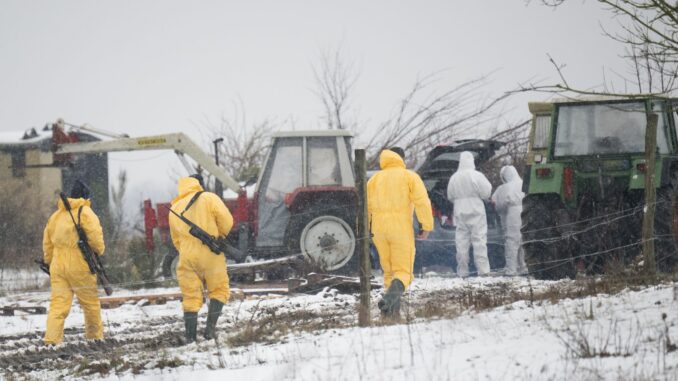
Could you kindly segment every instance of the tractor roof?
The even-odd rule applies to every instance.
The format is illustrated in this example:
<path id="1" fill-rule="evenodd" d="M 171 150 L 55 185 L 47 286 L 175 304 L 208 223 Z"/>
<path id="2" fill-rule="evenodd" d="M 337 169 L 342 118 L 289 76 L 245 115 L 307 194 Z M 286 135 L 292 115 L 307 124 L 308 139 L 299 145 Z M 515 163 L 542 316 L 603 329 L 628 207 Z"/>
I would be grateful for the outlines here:
<path id="1" fill-rule="evenodd" d="M 613 101 L 624 102 L 631 102 L 635 100 L 659 99 L 670 100 L 678 99 L 661 94 L 654 95 L 652 94 L 640 94 L 631 96 L 594 95 L 590 95 L 574 97 L 562 97 L 547 101 L 528 102 L 528 108 L 532 114 L 540 114 L 549 113 L 553 110 L 553 106 L 557 104 L 570 104 L 577 103 L 582 104 L 615 102 Z"/>
<path id="2" fill-rule="evenodd" d="M 353 137 L 353 133 L 349 131 L 345 130 L 302 130 L 298 131 L 282 131 L 274 133 L 272 137 L 276 138 L 301 137 Z"/>

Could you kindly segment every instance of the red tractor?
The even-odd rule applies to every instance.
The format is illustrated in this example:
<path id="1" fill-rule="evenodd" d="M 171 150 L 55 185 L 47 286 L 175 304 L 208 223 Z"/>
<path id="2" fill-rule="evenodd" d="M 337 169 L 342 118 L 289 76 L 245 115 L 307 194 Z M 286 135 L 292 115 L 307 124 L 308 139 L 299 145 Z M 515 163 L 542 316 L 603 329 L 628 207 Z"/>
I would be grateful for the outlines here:
<path id="1" fill-rule="evenodd" d="M 355 188 L 350 141 L 352 136 L 349 132 L 338 130 L 280 132 L 274 135 L 271 147 L 253 192 L 249 196 L 245 185 L 237 182 L 193 141 L 182 133 L 135 138 L 118 138 L 113 140 L 81 143 L 61 142 L 55 144 L 56 157 L 74 154 L 122 151 L 173 149 L 190 172 L 194 171 L 183 156 L 188 156 L 233 193 L 224 199 L 235 220 L 234 228 L 226 240 L 236 249 L 231 259 L 240 262 L 247 260 L 264 261 L 271 263 L 288 263 L 302 258 L 313 267 L 325 271 L 351 269 L 357 261 L 354 255 L 356 245 L 355 218 L 357 195 Z M 157 228 L 162 242 L 167 243 L 169 250 L 163 265 L 165 275 L 172 271 L 176 251 L 170 246 L 167 210 L 159 203 L 154 210 L 148 199 L 144 204 L 147 245 L 153 250 L 153 230 Z"/>

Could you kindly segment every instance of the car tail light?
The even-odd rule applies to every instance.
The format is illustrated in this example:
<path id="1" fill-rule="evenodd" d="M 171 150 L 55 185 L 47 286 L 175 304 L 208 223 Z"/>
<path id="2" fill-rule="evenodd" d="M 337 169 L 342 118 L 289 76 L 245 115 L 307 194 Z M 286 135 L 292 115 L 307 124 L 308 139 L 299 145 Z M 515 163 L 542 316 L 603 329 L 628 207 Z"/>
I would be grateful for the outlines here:
<path id="1" fill-rule="evenodd" d="M 536 171 L 536 176 L 539 178 L 544 178 L 551 177 L 552 175 L 552 170 L 549 168 L 537 168 Z"/>
<path id="2" fill-rule="evenodd" d="M 646 173 L 647 171 L 647 164 L 645 163 L 640 163 L 636 165 L 636 167 L 637 171 L 641 173 Z"/>
<path id="3" fill-rule="evenodd" d="M 574 172 L 573 168 L 569 167 L 565 167 L 563 171 L 563 184 L 564 198 L 570 200 L 573 196 L 573 178 Z"/>
<path id="4" fill-rule="evenodd" d="M 432 207 L 432 213 L 434 217 L 436 217 L 440 218 L 442 215 L 442 214 L 439 210 L 434 207 Z"/>

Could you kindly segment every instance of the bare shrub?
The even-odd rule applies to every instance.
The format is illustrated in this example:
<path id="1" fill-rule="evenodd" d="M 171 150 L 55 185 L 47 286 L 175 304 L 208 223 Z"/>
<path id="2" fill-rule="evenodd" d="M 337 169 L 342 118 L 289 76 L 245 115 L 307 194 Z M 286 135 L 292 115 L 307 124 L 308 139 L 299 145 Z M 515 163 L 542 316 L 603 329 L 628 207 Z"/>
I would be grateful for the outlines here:
<path id="1" fill-rule="evenodd" d="M 638 320 L 635 325 L 630 325 L 627 330 L 622 330 L 617 320 L 612 320 L 606 328 L 602 328 L 598 325 L 586 325 L 579 320 L 574 327 L 568 327 L 562 332 L 554 331 L 559 340 L 565 345 L 568 355 L 573 358 L 585 359 L 589 358 L 622 357 L 628 357 L 633 355 L 638 350 L 642 337 L 643 331 Z"/>
<path id="2" fill-rule="evenodd" d="M 218 146 L 220 162 L 225 164 L 224 168 L 236 181 L 246 181 L 258 175 L 269 147 L 271 133 L 279 127 L 277 122 L 267 118 L 253 122 L 249 121 L 242 101 L 233 102 L 233 108 L 230 114 L 223 113 L 218 122 L 206 120 L 201 125 L 210 141 L 220 138 L 224 139 Z"/>
<path id="3" fill-rule="evenodd" d="M 42 258 L 42 236 L 49 214 L 41 211 L 37 208 L 33 207 L 37 196 L 23 185 L 9 185 L 5 192 L 11 196 L 4 198 L 0 205 L 0 252 L 0 261 L 3 269 L 14 268 L 25 268 L 33 266 L 32 260 Z"/>

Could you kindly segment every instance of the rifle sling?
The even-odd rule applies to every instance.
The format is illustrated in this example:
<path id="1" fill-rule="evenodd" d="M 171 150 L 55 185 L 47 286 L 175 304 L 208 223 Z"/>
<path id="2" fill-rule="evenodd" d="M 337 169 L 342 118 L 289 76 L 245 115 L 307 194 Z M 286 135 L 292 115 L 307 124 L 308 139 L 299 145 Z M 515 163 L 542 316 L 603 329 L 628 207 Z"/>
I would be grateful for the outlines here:
<path id="1" fill-rule="evenodd" d="M 183 216 L 186 211 L 196 202 L 199 197 L 203 192 L 204 191 L 199 191 L 193 196 L 187 205 L 181 213 L 181 216 Z"/>

